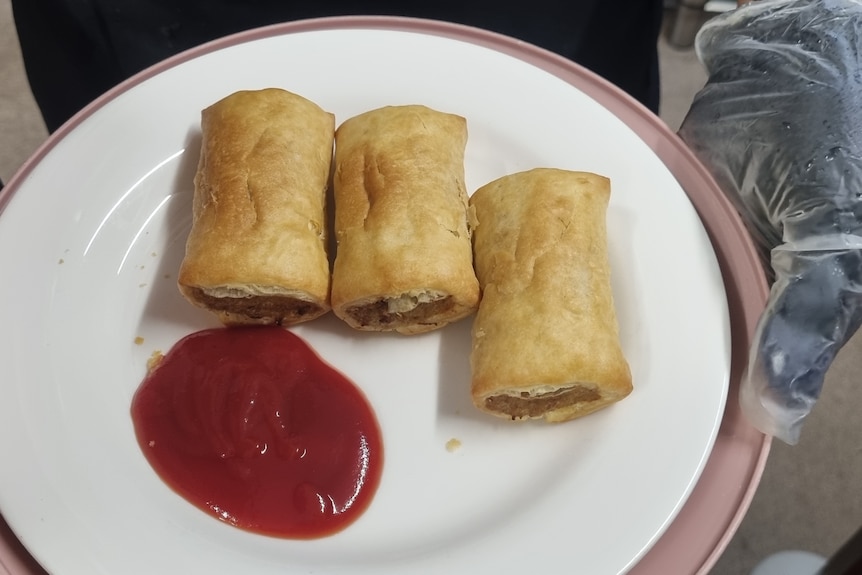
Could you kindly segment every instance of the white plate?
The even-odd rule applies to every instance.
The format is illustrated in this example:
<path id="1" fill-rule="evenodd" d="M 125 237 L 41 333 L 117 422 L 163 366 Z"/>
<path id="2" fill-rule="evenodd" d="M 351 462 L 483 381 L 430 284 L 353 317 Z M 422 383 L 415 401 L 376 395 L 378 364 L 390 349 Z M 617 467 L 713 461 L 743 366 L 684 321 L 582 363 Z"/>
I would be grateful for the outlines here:
<path id="1" fill-rule="evenodd" d="M 648 146 L 607 110 L 559 78 L 514 58 L 470 43 L 417 33 L 363 29 L 337 29 L 266 37 L 218 50 L 178 64 L 108 100 L 54 146 L 22 182 L 0 217 L 0 366 L 0 512 L 47 570 L 58 573 L 520 573 L 531 569 L 613 575 L 626 572 L 663 533 L 689 495 L 709 455 L 722 416 L 729 378 L 730 346 L 728 311 L 722 280 L 707 234 L 681 187 Z M 327 539 L 300 542 L 256 536 L 220 523 L 185 502 L 155 476 L 135 442 L 128 406 L 153 350 L 166 350 L 183 335 L 216 324 L 181 298 L 174 284 L 190 222 L 191 182 L 197 159 L 199 110 L 233 90 L 280 86 L 308 97 L 343 119 L 388 104 L 420 103 L 467 117 L 469 129 L 466 170 L 468 190 L 508 173 L 541 165 L 594 171 L 611 177 L 613 189 L 608 215 L 611 266 L 623 346 L 632 368 L 635 390 L 625 401 L 581 420 L 560 425 L 514 424 L 478 414 L 469 402 L 469 320 L 433 333 L 409 338 L 355 333 L 330 317 L 294 329 L 365 391 L 381 422 L 386 456 L 381 486 L 367 513 L 345 531 Z M 445 448 L 451 437 L 463 443 L 455 453 Z"/>

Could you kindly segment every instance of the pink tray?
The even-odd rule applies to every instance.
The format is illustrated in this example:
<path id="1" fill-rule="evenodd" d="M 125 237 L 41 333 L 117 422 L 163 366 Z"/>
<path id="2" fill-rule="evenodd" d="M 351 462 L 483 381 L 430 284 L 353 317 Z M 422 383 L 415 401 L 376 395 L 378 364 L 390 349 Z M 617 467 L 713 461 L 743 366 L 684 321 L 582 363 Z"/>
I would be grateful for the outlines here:
<path id="1" fill-rule="evenodd" d="M 677 518 L 655 545 L 629 573 L 633 575 L 665 575 L 669 573 L 707 574 L 724 550 L 747 510 L 762 473 L 771 441 L 743 420 L 738 403 L 737 392 L 755 325 L 766 301 L 768 290 L 755 249 L 738 216 L 708 173 L 678 137 L 657 117 L 631 97 L 601 78 L 570 61 L 541 49 L 504 36 L 477 29 L 447 23 L 394 17 L 335 17 L 286 23 L 245 32 L 215 41 L 175 56 L 140 73 L 99 98 L 54 133 L 23 166 L 0 194 L 0 207 L 14 194 L 20 182 L 55 145 L 95 110 L 142 81 L 182 62 L 225 47 L 273 36 L 310 31 L 355 28 L 401 30 L 452 38 L 488 47 L 530 63 L 553 74 L 588 94 L 618 116 L 650 146 L 675 176 L 701 217 L 713 243 L 723 273 L 731 317 L 732 347 L 731 385 L 723 421 L 711 455 L 699 482 Z M 0 575 L 46 575 L 44 571 L 19 542 L 10 528 L 0 516 Z"/>

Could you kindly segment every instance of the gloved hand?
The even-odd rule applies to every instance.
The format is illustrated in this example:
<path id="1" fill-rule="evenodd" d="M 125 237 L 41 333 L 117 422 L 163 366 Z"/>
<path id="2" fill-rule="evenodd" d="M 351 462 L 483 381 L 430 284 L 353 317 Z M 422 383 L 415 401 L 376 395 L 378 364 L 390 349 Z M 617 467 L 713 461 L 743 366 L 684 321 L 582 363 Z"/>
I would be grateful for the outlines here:
<path id="1" fill-rule="evenodd" d="M 760 318 L 740 392 L 743 412 L 756 427 L 793 445 L 798 441 L 803 420 L 809 414 L 821 392 L 824 377 L 838 351 L 858 329 L 862 320 L 862 0 L 760 0 L 709 20 L 698 33 L 695 44 L 698 56 L 708 71 L 708 82 L 695 98 L 679 133 L 735 204 L 764 256 L 765 269 L 773 281 L 767 306 Z"/>

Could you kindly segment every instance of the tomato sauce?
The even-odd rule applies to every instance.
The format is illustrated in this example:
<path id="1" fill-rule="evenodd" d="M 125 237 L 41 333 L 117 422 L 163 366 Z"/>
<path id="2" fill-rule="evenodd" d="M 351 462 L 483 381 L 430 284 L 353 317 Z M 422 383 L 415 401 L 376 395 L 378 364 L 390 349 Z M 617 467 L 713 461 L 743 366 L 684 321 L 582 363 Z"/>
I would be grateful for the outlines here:
<path id="1" fill-rule="evenodd" d="M 206 512 L 238 528 L 278 537 L 308 539 L 330 535 L 350 525 L 368 506 L 380 481 L 383 453 L 379 428 L 370 405 L 357 387 L 325 362 L 298 336 L 280 327 L 214 328 L 192 334 L 179 341 L 144 380 L 134 396 L 131 411 L 137 439 L 144 454 L 159 476 L 182 497 Z"/>

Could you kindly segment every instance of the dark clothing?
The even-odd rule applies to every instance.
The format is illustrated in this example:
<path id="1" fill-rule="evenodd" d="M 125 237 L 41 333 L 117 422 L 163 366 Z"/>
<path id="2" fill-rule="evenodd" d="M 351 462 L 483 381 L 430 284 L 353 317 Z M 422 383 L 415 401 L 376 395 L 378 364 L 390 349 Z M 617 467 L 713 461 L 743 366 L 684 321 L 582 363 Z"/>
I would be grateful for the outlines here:
<path id="1" fill-rule="evenodd" d="M 534 0 L 518 4 L 463 0 L 428 1 L 374 0 L 367 1 L 329 0 L 299 2 L 290 0 L 11 0 L 30 86 L 50 132 L 55 130 L 72 115 L 107 90 L 145 68 L 179 52 L 228 34 L 270 24 L 314 17 L 363 14 L 422 17 L 470 25 L 515 37 L 567 57 L 606 78 L 657 112 L 658 103 L 658 76 L 657 45 L 662 9 L 662 0 Z"/>

